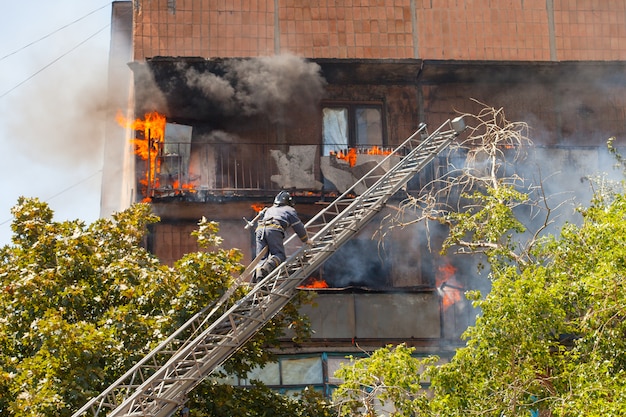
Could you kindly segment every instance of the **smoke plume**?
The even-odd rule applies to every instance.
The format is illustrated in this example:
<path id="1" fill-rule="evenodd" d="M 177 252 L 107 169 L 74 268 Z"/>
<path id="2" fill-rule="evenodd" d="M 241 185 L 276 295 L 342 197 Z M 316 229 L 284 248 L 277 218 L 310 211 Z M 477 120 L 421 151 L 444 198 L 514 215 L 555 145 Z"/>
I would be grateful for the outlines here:
<path id="1" fill-rule="evenodd" d="M 280 123 L 288 122 L 291 112 L 313 110 L 323 95 L 326 82 L 320 74 L 319 65 L 290 54 L 274 56 L 228 60 L 222 66 L 223 74 L 201 73 L 192 67 L 188 69 L 185 76 L 188 86 L 199 89 L 207 99 L 227 115 L 238 113 L 248 116 L 265 115 L 273 122 Z"/>

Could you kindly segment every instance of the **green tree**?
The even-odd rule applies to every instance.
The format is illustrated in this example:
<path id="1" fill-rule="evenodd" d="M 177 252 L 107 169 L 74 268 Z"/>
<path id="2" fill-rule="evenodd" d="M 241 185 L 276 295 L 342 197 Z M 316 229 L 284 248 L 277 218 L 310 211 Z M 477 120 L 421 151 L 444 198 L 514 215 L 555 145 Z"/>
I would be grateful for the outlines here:
<path id="1" fill-rule="evenodd" d="M 558 237 L 549 236 L 534 245 L 532 263 L 501 266 L 491 271 L 492 288 L 488 295 L 471 294 L 482 313 L 474 326 L 470 327 L 465 334 L 467 346 L 459 350 L 449 364 L 431 370 L 434 398 L 429 410 L 436 415 L 459 415 L 528 416 L 532 409 L 553 416 L 617 416 L 626 414 L 626 388 L 623 383 L 626 363 L 626 350 L 624 316 L 626 308 L 626 245 L 626 200 L 624 194 L 599 192 L 588 208 L 581 209 L 582 225 L 566 224 Z"/>
<path id="2" fill-rule="evenodd" d="M 222 386 L 208 380 L 191 393 L 190 402 L 197 411 L 193 413 L 194 417 L 328 417 L 335 415 L 331 406 L 322 393 L 309 388 L 292 396 L 283 395 L 259 383 L 255 383 L 249 387 Z"/>
<path id="3" fill-rule="evenodd" d="M 149 225 L 158 221 L 147 204 L 137 204 L 107 219 L 101 219 L 89 225 L 76 221 L 54 222 L 52 209 L 37 199 L 20 198 L 13 209 L 12 244 L 0 248 L 0 392 L 0 416 L 67 416 L 109 385 L 189 317 L 223 294 L 243 267 L 239 262 L 243 258 L 239 250 L 221 248 L 217 223 L 202 219 L 195 234 L 203 251 L 186 255 L 172 267 L 162 265 L 143 245 Z M 299 317 L 296 303 L 289 306 L 232 358 L 227 367 L 230 371 L 244 373 L 252 367 L 272 359 L 267 348 L 281 334 L 285 325 L 296 323 L 299 330 L 306 329 L 306 321 Z"/>
<path id="4" fill-rule="evenodd" d="M 431 219 L 446 224 L 450 231 L 442 250 L 486 257 L 491 287 L 488 295 L 474 291 L 467 294 L 479 312 L 475 325 L 469 327 L 463 336 L 466 343 L 447 364 L 427 367 L 422 373 L 415 373 L 415 359 L 404 358 L 404 368 L 416 378 L 429 378 L 431 400 L 414 402 L 412 415 L 435 416 L 581 416 L 626 416 L 626 323 L 626 190 L 623 183 L 610 185 L 603 178 L 593 182 L 594 197 L 587 207 L 579 207 L 580 222 L 565 224 L 557 235 L 544 234 L 550 221 L 551 210 L 541 187 L 519 188 L 520 179 L 504 175 L 495 141 L 520 136 L 510 135 L 511 124 L 496 116 L 501 110 L 488 109 L 480 116 L 492 116 L 487 123 L 483 118 L 468 139 L 491 160 L 486 174 L 472 175 L 467 170 L 456 178 L 445 179 L 448 192 L 460 186 L 458 211 L 442 205 L 442 194 L 409 198 L 396 220 L 406 221 L 409 208 L 416 210 L 415 220 Z M 523 204 L 544 208 L 545 219 L 535 231 L 528 228 L 515 209 Z M 384 369 L 371 368 L 364 374 L 342 371 L 345 383 L 340 390 L 384 375 Z M 396 381 L 387 379 L 386 384 L 395 386 Z"/>
<path id="5" fill-rule="evenodd" d="M 400 417 L 409 417 L 414 415 L 415 410 L 421 408 L 428 398 L 421 388 L 425 381 L 421 374 L 424 368 L 433 364 L 435 358 L 429 358 L 419 359 L 412 356 L 415 349 L 406 347 L 403 343 L 395 347 L 389 345 L 374 352 L 369 357 L 357 359 L 351 356 L 349 364 L 342 364 L 334 375 L 344 381 L 333 394 L 334 402 L 340 416 L 356 416 L 375 417 L 378 409 L 391 405 L 393 410 L 389 415 Z"/>

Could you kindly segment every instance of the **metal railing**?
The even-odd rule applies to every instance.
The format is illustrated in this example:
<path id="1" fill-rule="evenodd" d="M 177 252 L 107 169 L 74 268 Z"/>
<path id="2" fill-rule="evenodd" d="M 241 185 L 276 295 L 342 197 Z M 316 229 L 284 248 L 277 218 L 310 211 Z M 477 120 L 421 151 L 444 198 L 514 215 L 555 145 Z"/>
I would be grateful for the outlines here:
<path id="1" fill-rule="evenodd" d="M 168 153 L 155 156 L 156 164 L 151 164 L 144 160 L 138 164 L 139 178 L 153 178 L 150 183 L 144 185 L 145 195 L 151 197 L 173 193 L 190 193 L 198 191 L 218 191 L 222 192 L 247 190 L 276 189 L 281 187 L 277 184 L 272 182 L 272 178 L 279 180 L 281 174 L 279 163 L 273 159 L 282 157 L 283 152 L 275 146 L 258 144 L 193 144 L 190 148 L 188 144 L 168 143 Z M 151 169 L 157 170 L 153 175 L 143 173 Z M 311 168 L 319 171 L 319 166 Z"/>
<path id="2" fill-rule="evenodd" d="M 379 155 L 382 160 L 388 153 L 387 148 L 377 147 L 337 148 L 329 155 L 322 155 L 322 145 L 293 144 L 283 145 L 276 144 L 204 143 L 199 144 L 177 143 L 167 143 L 167 152 L 161 151 L 158 155 L 154 155 L 152 161 L 139 160 L 137 164 L 137 174 L 142 197 L 155 198 L 198 193 L 224 195 L 259 191 L 272 192 L 283 189 L 293 189 L 305 191 L 337 191 L 332 181 L 324 177 L 322 166 L 324 158 L 332 158 L 342 162 L 337 163 L 349 171 L 361 159 L 371 161 L 373 155 Z"/>

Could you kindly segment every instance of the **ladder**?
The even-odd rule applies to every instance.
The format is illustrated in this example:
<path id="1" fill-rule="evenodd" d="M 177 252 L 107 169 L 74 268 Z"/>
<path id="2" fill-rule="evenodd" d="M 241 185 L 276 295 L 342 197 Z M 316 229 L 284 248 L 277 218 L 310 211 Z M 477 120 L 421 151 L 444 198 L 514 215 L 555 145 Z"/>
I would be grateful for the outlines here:
<path id="1" fill-rule="evenodd" d="M 462 116 L 446 121 L 429 136 L 424 123 L 420 124 L 418 130 L 341 195 L 305 224 L 312 243 L 301 247 L 255 286 L 242 298 L 234 301 L 232 296 L 238 287 L 249 280 L 257 263 L 264 253 L 258 255 L 219 300 L 199 312 L 98 396 L 93 398 L 72 416 L 144 416 L 169 417 L 185 402 L 187 394 L 204 379 L 220 366 L 251 338 L 296 295 L 297 287 L 314 272 L 344 243 L 362 229 L 385 205 L 388 200 L 453 141 L 465 128 Z M 286 247 L 294 238 L 292 234 L 285 242 Z M 365 190 L 358 194 L 356 190 Z"/>

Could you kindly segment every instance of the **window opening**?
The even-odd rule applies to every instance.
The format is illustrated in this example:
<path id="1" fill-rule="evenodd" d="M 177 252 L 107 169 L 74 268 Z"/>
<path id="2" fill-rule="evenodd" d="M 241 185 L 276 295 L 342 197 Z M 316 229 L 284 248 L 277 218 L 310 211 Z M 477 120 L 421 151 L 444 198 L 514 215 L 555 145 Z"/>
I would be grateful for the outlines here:
<path id="1" fill-rule="evenodd" d="M 372 107 L 356 107 L 355 112 L 355 117 L 356 127 L 355 131 L 356 135 L 356 146 L 361 148 L 364 147 L 369 148 L 373 146 L 382 146 L 383 144 L 382 124 L 381 109 Z"/>
<path id="2" fill-rule="evenodd" d="M 357 148 L 357 152 L 364 151 L 372 147 L 382 147 L 386 142 L 384 135 L 382 104 L 357 104 L 330 105 L 323 107 L 323 134 L 322 140 L 323 144 L 322 155 L 326 156 L 334 153 L 345 152 L 350 148 Z"/>
<path id="3" fill-rule="evenodd" d="M 385 148 L 386 143 L 383 110 L 383 103 L 343 103 L 326 103 L 322 107 L 322 142 L 321 157 L 336 158 L 347 162 L 350 168 L 358 164 L 359 154 L 378 155 L 386 155 L 391 151 Z M 335 170 L 332 166 L 332 161 L 330 166 L 322 173 L 323 187 L 328 190 L 340 191 L 345 184 L 345 175 L 341 173 L 334 177 Z M 338 185 L 336 181 L 340 181 L 342 185 Z M 348 171 L 347 175 L 351 175 Z"/>
<path id="4" fill-rule="evenodd" d="M 327 156 L 334 152 L 339 152 L 348 148 L 349 144 L 348 135 L 348 108 L 323 108 L 323 144 L 322 155 Z"/>

